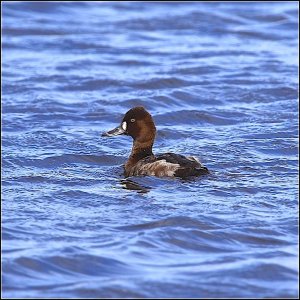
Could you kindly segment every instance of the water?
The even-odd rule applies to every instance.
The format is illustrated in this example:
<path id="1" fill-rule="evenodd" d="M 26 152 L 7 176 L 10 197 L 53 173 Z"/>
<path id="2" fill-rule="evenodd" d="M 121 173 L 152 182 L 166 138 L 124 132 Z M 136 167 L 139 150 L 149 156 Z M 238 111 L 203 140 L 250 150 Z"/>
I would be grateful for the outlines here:
<path id="1" fill-rule="evenodd" d="M 2 79 L 2 247 L 3 297 L 10 297 L 255 297 L 298 297 L 298 32 L 298 2 L 217 3 L 177 3 L 3 2 Z M 130 137 L 101 138 L 101 133 L 118 125 L 126 111 L 136 105 L 142 105 L 152 113 L 158 130 L 154 149 L 156 153 L 171 152 L 198 156 L 211 172 L 209 176 L 187 180 L 147 177 L 124 178 L 122 168 L 131 148 Z"/>

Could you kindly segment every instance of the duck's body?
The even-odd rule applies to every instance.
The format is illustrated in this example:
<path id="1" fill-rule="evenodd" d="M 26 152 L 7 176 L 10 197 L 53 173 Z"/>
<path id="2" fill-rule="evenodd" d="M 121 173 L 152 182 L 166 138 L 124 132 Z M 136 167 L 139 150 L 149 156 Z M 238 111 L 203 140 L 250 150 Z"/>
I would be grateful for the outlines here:
<path id="1" fill-rule="evenodd" d="M 164 177 L 183 177 L 203 175 L 208 173 L 208 169 L 202 165 L 198 159 L 192 156 L 186 157 L 182 155 L 171 153 L 167 153 L 158 155 L 154 155 L 152 151 L 156 130 L 152 117 L 143 107 L 134 107 L 126 113 L 120 126 L 103 134 L 102 136 L 113 136 L 123 134 L 132 136 L 134 140 L 131 154 L 124 167 L 126 177 L 130 176 L 145 175 Z"/>
<path id="2" fill-rule="evenodd" d="M 165 176 L 172 177 L 183 177 L 203 175 L 208 173 L 208 169 L 201 164 L 197 158 L 193 157 L 186 157 L 182 155 L 171 153 L 165 153 L 158 155 L 151 155 L 144 158 L 133 164 L 132 164 L 129 159 L 125 165 L 125 176 L 148 175 L 152 176 L 165 177 Z"/>

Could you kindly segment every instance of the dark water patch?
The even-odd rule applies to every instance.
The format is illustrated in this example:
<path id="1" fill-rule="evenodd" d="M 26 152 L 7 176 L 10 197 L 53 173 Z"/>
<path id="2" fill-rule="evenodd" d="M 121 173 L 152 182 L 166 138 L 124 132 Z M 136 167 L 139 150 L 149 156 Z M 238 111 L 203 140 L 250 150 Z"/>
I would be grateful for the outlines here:
<path id="1" fill-rule="evenodd" d="M 130 226 L 121 227 L 118 229 L 133 231 L 145 230 L 149 230 L 157 228 L 170 227 L 178 227 L 182 228 L 186 227 L 191 228 L 198 228 L 204 230 L 209 230 L 216 229 L 216 227 L 210 225 L 205 223 L 206 222 L 201 222 L 188 217 L 172 217 L 174 218 L 169 218 L 162 220 L 145 224 L 141 224 Z"/>
<path id="2" fill-rule="evenodd" d="M 195 75 L 215 74 L 221 73 L 223 69 L 217 66 L 204 66 L 202 67 L 198 67 L 180 68 L 176 69 L 176 73 L 180 74 Z"/>
<path id="3" fill-rule="evenodd" d="M 47 157 L 43 159 L 31 159 L 15 158 L 14 163 L 19 165 L 23 167 L 28 166 L 33 166 L 43 168 L 52 168 L 62 166 L 66 166 L 74 164 L 98 165 L 114 165 L 122 163 L 125 159 L 123 157 L 117 158 L 116 156 L 108 155 L 101 156 L 91 155 L 83 155 L 67 154 L 63 154 L 65 155 Z"/>
<path id="4" fill-rule="evenodd" d="M 91 276 L 104 277 L 108 275 L 113 277 L 113 274 L 118 274 L 118 276 L 125 276 L 129 270 L 126 264 L 114 259 L 103 257 L 88 255 L 69 255 L 69 257 L 54 256 L 30 258 L 22 257 L 15 259 L 8 269 L 6 264 L 4 264 L 4 268 L 9 275 L 16 274 L 14 275 L 19 275 L 26 271 L 28 277 L 34 279 L 38 273 L 41 278 L 49 274 L 56 275 L 54 274 L 59 274 L 58 276 L 64 275 L 68 278 L 76 276 L 84 276 L 82 277 Z M 30 279 L 26 288 L 33 288 L 31 281 Z"/>
<path id="5" fill-rule="evenodd" d="M 273 96 L 274 98 L 276 97 L 277 100 L 284 100 L 297 99 L 298 95 L 298 93 L 297 89 L 286 87 L 278 87 L 280 88 L 272 89 L 261 89 L 257 92 L 264 94 L 269 95 L 271 99 L 272 97 L 272 95 L 277 95 L 275 96 Z"/>
<path id="6" fill-rule="evenodd" d="M 183 101 L 187 103 L 196 107 L 200 107 L 200 108 L 204 105 L 210 105 L 208 106 L 215 105 L 222 105 L 223 101 L 219 99 L 216 99 L 215 94 L 213 91 L 208 91 L 210 92 L 202 96 L 201 90 L 195 90 L 184 92 L 179 90 L 175 90 L 175 91 L 171 93 L 172 98 L 174 98 L 177 100 L 181 100 L 176 102 L 180 105 L 180 102 Z"/>
<path id="7" fill-rule="evenodd" d="M 157 122 L 163 122 L 166 124 L 172 123 L 181 124 L 205 124 L 205 123 L 217 125 L 231 125 L 242 122 L 236 117 L 243 117 L 246 115 L 242 113 L 228 112 L 209 112 L 193 110 L 180 110 L 182 111 L 171 112 L 156 116 Z"/>
<path id="8" fill-rule="evenodd" d="M 112 87 L 119 87 L 123 84 L 115 80 L 109 79 L 102 79 L 104 80 L 98 79 L 100 80 L 84 80 L 79 83 L 76 85 L 71 85 L 73 86 L 68 85 L 64 85 L 66 86 L 59 88 L 64 91 L 73 91 L 80 90 L 78 91 L 91 90 L 99 90 L 105 87 L 105 88 Z"/>
<path id="9" fill-rule="evenodd" d="M 7 28 L 3 30 L 3 34 L 6 35 L 23 36 L 36 36 L 44 35 L 48 36 L 55 35 L 53 36 L 60 35 L 64 35 L 65 33 L 60 30 L 53 30 L 45 28 L 41 29 L 35 27 L 33 28 Z"/>
<path id="10" fill-rule="evenodd" d="M 183 87 L 186 86 L 193 85 L 197 82 L 193 82 L 176 78 L 172 77 L 174 78 L 163 78 L 151 79 L 147 81 L 143 81 L 135 83 L 130 84 L 131 87 L 141 89 L 163 89 Z"/>

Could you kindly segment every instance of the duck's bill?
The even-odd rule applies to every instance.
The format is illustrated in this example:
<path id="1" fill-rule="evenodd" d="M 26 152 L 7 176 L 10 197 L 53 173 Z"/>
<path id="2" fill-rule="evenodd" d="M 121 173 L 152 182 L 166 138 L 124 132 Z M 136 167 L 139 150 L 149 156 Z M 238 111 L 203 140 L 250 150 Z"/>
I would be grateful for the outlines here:
<path id="1" fill-rule="evenodd" d="M 121 125 L 119 126 L 114 129 L 107 132 L 105 132 L 100 136 L 105 137 L 109 137 L 125 134 L 126 131 L 121 127 Z"/>

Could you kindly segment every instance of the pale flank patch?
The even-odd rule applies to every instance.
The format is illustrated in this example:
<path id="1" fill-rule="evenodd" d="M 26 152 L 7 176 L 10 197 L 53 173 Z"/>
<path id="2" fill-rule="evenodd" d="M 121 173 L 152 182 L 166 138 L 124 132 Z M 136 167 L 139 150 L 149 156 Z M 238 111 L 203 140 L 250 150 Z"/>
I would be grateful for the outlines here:
<path id="1" fill-rule="evenodd" d="M 164 176 L 174 176 L 174 175 L 176 171 L 180 166 L 179 164 L 170 163 L 165 160 L 160 160 L 150 163 L 142 163 L 144 162 L 139 163 L 135 166 L 133 171 L 131 175 L 142 175 L 159 176 L 163 177 Z"/>
<path id="2" fill-rule="evenodd" d="M 124 131 L 126 131 L 127 127 L 127 123 L 125 121 L 121 123 L 123 124 L 121 126 Z"/>

